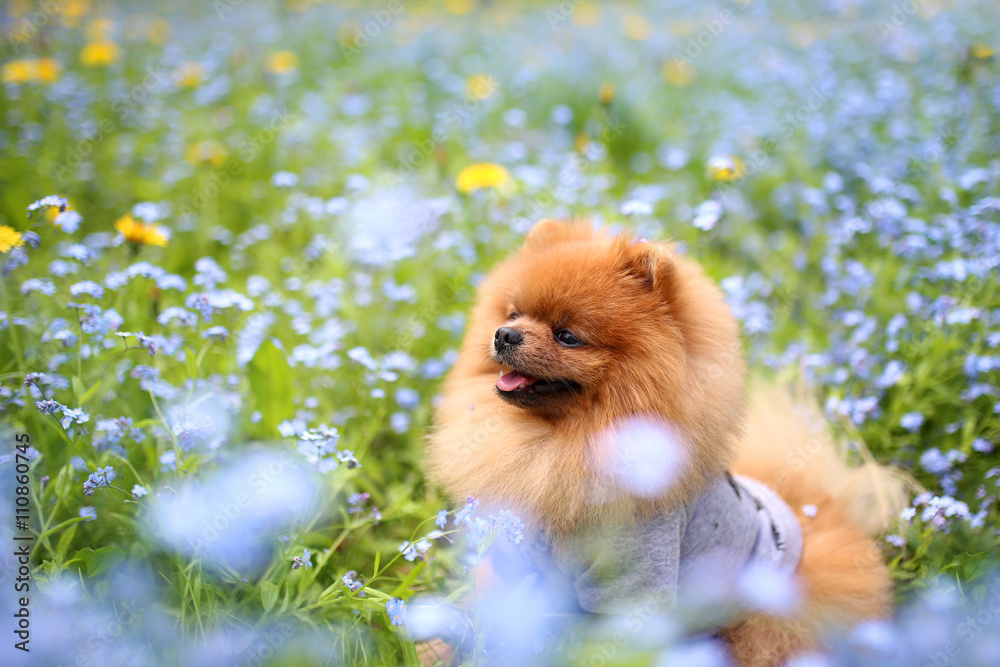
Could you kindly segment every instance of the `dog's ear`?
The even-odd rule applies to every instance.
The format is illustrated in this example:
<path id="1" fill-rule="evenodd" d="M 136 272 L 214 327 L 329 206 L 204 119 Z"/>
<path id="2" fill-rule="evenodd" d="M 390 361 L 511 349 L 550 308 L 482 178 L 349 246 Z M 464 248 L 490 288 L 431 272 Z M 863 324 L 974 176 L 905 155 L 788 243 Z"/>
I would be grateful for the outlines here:
<path id="1" fill-rule="evenodd" d="M 535 223 L 526 238 L 524 247 L 533 250 L 539 250 L 563 242 L 574 240 L 580 240 L 592 237 L 594 233 L 591 227 L 581 223 L 571 223 L 567 221 L 548 218 L 544 218 Z"/>
<path id="2" fill-rule="evenodd" d="M 675 265 L 666 249 L 660 246 L 646 242 L 633 242 L 620 246 L 621 258 L 619 264 L 620 270 L 628 277 L 636 281 L 646 289 L 655 291 L 665 297 L 669 294 L 674 284 L 677 270 Z"/>

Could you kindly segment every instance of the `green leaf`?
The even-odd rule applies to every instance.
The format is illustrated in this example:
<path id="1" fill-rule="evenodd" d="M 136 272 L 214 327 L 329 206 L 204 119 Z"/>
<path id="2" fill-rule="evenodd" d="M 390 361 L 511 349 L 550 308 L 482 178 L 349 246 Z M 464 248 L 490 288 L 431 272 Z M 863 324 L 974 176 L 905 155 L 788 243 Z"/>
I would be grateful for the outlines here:
<path id="1" fill-rule="evenodd" d="M 88 547 L 77 551 L 71 559 L 65 563 L 65 567 L 74 567 L 89 577 L 94 577 L 104 571 L 115 566 L 125 559 L 125 554 L 120 548 L 109 546 L 94 550 Z"/>
<path id="2" fill-rule="evenodd" d="M 380 551 L 377 551 L 375 555 L 374 564 L 374 572 L 371 578 L 375 578 L 378 574 L 380 562 Z"/>
<path id="3" fill-rule="evenodd" d="M 264 435 L 276 436 L 278 423 L 294 415 L 292 372 L 285 355 L 272 339 L 263 342 L 248 365 L 248 377 L 251 393 L 256 399 L 257 406 L 262 418 L 259 425 Z"/>
<path id="4" fill-rule="evenodd" d="M 394 590 L 391 594 L 394 597 L 398 597 L 404 592 L 410 588 L 422 571 L 427 561 L 420 561 L 407 576 Z"/>
<path id="5" fill-rule="evenodd" d="M 275 605 L 279 591 L 279 587 L 271 581 L 262 581 L 260 585 L 262 604 L 265 612 L 269 612 Z"/>
<path id="6" fill-rule="evenodd" d="M 65 554 L 67 551 L 77 530 L 78 524 L 72 524 L 63 532 L 58 541 L 56 552 Z"/>

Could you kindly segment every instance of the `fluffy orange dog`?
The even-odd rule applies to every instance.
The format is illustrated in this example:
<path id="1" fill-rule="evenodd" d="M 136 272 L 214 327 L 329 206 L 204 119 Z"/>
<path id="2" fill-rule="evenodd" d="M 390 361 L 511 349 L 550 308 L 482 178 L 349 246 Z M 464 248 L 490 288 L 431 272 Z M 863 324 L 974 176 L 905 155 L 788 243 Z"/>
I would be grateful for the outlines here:
<path id="1" fill-rule="evenodd" d="M 590 226 L 543 219 L 530 233 L 522 249 L 497 267 L 483 283 L 458 360 L 447 381 L 428 447 L 429 474 L 458 502 L 471 495 L 491 506 L 511 508 L 551 538 L 555 553 L 573 549 L 577 536 L 635 525 L 647 533 L 664 524 L 677 533 L 668 539 L 649 535 L 662 562 L 651 569 L 673 579 L 668 587 L 653 579 L 638 584 L 672 599 L 674 583 L 683 595 L 687 552 L 707 553 L 713 538 L 704 526 L 720 527 L 718 512 L 744 518 L 722 521 L 724 529 L 746 518 L 748 529 L 730 540 L 739 561 L 765 557 L 773 564 L 789 563 L 805 600 L 791 616 L 744 612 L 717 630 L 740 665 L 775 665 L 803 650 L 820 649 L 827 629 L 889 614 L 892 580 L 870 535 L 882 529 L 895 504 L 892 477 L 876 466 L 850 470 L 842 462 L 817 414 L 779 391 L 758 392 L 746 409 L 744 364 L 738 326 L 718 288 L 696 264 L 669 246 L 593 230 Z M 638 415 L 670 426 L 683 451 L 671 461 L 667 484 L 639 493 L 620 477 L 606 474 L 614 455 L 611 436 L 624 420 Z M 592 612 L 607 606 L 600 587 L 580 606 Z M 761 520 L 768 530 L 757 534 Z"/>

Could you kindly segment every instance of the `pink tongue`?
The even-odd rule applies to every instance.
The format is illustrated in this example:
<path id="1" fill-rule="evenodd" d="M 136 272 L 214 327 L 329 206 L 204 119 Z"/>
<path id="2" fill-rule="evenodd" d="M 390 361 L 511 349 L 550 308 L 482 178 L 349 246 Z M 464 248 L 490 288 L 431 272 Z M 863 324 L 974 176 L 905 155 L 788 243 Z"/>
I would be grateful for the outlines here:
<path id="1" fill-rule="evenodd" d="M 537 378 L 527 376 L 514 372 L 510 372 L 498 378 L 497 387 L 503 391 L 512 391 L 522 384 L 530 385 L 537 382 Z"/>

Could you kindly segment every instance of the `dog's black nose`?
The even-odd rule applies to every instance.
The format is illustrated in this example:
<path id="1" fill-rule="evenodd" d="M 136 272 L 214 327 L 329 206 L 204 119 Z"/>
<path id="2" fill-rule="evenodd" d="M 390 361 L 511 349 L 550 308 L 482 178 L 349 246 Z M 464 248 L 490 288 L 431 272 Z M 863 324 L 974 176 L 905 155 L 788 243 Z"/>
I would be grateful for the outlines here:
<path id="1" fill-rule="evenodd" d="M 498 352 L 508 348 L 515 347 L 523 341 L 523 334 L 514 328 L 505 326 L 498 329 L 495 334 L 495 346 Z"/>

